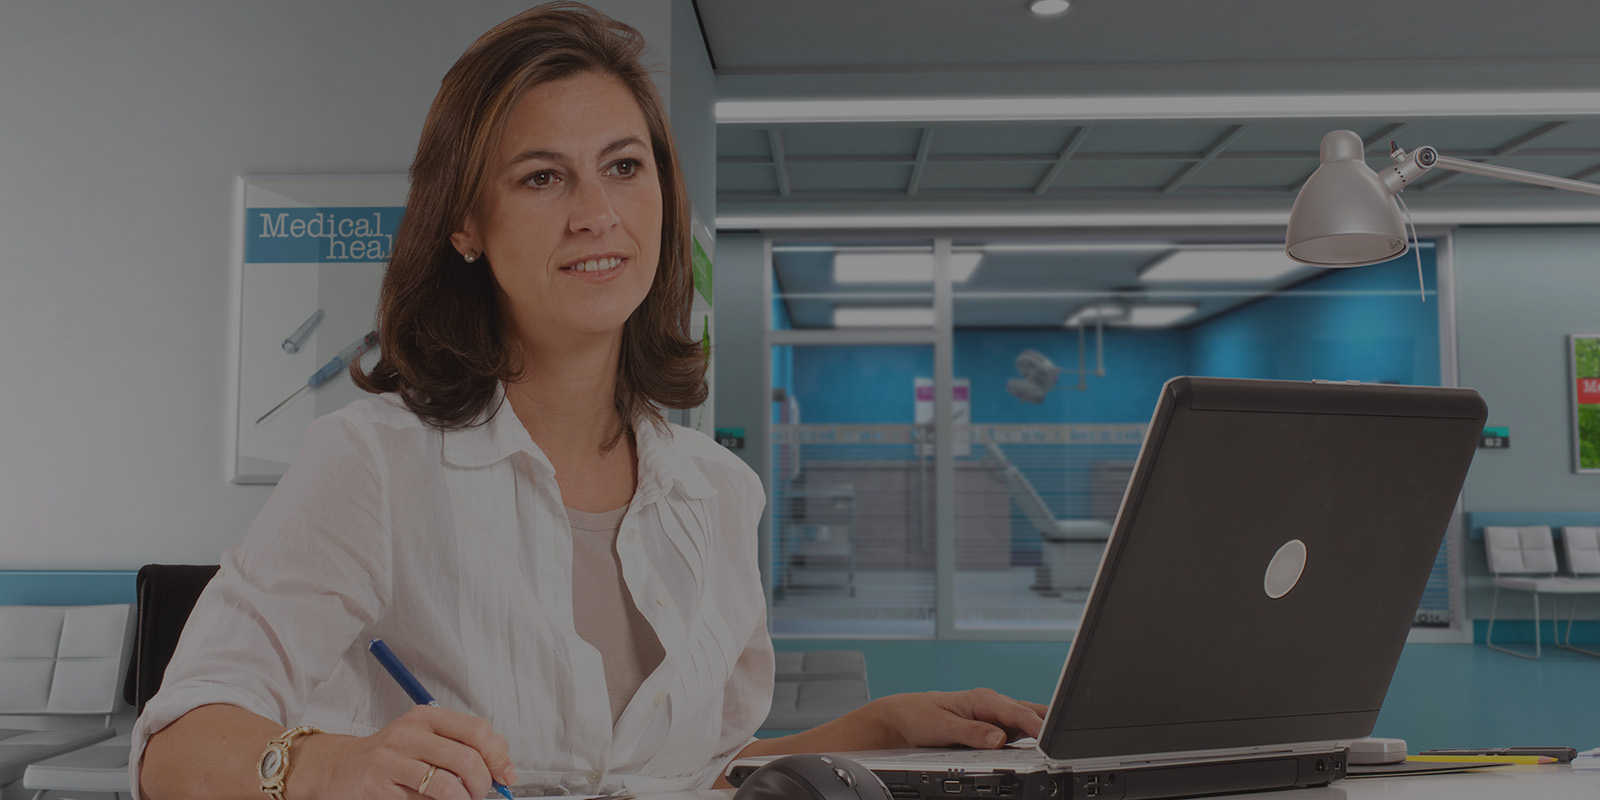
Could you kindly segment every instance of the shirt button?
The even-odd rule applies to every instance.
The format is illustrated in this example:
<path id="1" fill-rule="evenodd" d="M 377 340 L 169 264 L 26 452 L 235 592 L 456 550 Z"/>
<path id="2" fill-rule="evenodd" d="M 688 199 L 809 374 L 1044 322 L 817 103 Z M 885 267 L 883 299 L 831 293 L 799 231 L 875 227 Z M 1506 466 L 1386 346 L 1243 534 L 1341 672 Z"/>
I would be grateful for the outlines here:
<path id="1" fill-rule="evenodd" d="M 667 698 L 667 694 L 665 692 L 656 694 L 654 699 L 654 703 L 657 707 L 663 704 Z"/>
<path id="2" fill-rule="evenodd" d="M 628 540 L 632 541 L 637 539 L 637 531 L 630 529 L 626 535 Z"/>
<path id="3" fill-rule="evenodd" d="M 658 598 L 656 602 L 660 606 L 664 607 L 668 605 L 667 599 L 663 598 Z"/>
<path id="4" fill-rule="evenodd" d="M 588 773 L 588 777 L 591 783 L 598 784 L 602 776 L 597 772 L 592 771 Z"/>

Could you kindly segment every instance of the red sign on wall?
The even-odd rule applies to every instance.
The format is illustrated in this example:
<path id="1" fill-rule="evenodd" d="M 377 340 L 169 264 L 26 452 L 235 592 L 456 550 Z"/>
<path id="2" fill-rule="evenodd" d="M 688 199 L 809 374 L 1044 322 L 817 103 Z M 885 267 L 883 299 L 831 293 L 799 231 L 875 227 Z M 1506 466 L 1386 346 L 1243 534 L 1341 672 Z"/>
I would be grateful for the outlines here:
<path id="1" fill-rule="evenodd" d="M 1577 402 L 1582 405 L 1600 404 L 1600 378 L 1579 378 L 1577 382 Z"/>

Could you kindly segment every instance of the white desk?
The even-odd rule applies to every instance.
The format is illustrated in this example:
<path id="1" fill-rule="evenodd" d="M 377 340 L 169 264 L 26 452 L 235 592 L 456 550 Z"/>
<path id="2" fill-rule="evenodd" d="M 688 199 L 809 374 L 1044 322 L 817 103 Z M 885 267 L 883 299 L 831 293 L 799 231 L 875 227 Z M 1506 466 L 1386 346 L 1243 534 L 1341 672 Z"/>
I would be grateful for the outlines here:
<path id="1" fill-rule="evenodd" d="M 1518 765 L 1468 772 L 1386 778 L 1344 779 L 1327 787 L 1215 796 L 1207 800 L 1224 797 L 1244 800 L 1600 800 L 1600 771 L 1575 771 L 1565 764 L 1552 765 Z M 731 800 L 734 790 L 709 790 L 705 791 L 638 795 L 638 800 Z"/>
<path id="2" fill-rule="evenodd" d="M 1229 796 L 1263 800 L 1394 800 L 1572 800 L 1600 798 L 1600 771 L 1575 771 L 1565 764 L 1548 765 L 1517 765 L 1467 772 L 1383 778 L 1344 779 L 1327 787 Z"/>

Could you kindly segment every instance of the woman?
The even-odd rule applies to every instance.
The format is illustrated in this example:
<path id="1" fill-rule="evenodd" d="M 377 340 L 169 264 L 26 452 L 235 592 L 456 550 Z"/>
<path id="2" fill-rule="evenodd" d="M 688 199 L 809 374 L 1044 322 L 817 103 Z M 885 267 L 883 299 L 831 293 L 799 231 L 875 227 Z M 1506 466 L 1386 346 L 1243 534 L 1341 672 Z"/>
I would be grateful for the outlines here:
<path id="1" fill-rule="evenodd" d="M 540 793 L 678 790 L 711 786 L 735 755 L 956 743 L 993 748 L 1012 735 L 1037 733 L 1041 708 L 982 691 L 885 697 L 833 723 L 785 739 L 752 739 L 770 704 L 773 670 L 754 537 L 765 496 L 757 479 L 737 458 L 696 432 L 664 424 L 656 405 L 684 408 L 703 402 L 705 355 L 686 334 L 690 300 L 686 199 L 662 104 L 639 60 L 644 43 L 632 29 L 577 4 L 557 3 L 527 11 L 483 35 L 447 75 L 426 122 L 379 310 L 383 357 L 360 385 L 380 394 L 313 423 L 298 458 L 195 608 L 162 687 L 134 728 L 134 786 L 151 800 L 347 800 L 368 797 L 461 800 L 486 796 L 492 779 Z M 441 705 L 416 708 L 364 651 L 373 637 L 385 638 Z"/>

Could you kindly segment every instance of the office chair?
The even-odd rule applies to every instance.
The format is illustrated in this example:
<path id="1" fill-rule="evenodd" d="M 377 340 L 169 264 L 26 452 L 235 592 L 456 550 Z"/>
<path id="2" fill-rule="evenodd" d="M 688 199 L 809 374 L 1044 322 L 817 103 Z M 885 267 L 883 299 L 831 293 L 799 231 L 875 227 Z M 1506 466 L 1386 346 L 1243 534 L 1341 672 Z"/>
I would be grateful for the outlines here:
<path id="1" fill-rule="evenodd" d="M 136 608 L 133 645 L 122 687 L 122 699 L 140 713 L 158 689 L 185 624 L 201 592 L 218 570 L 217 566 L 147 565 L 139 570 L 136 580 Z M 131 791 L 129 769 L 131 734 L 124 734 L 29 764 L 22 776 L 24 788 L 34 790 L 32 800 L 38 800 L 48 791 L 98 792 L 114 794 L 118 800 Z"/>

